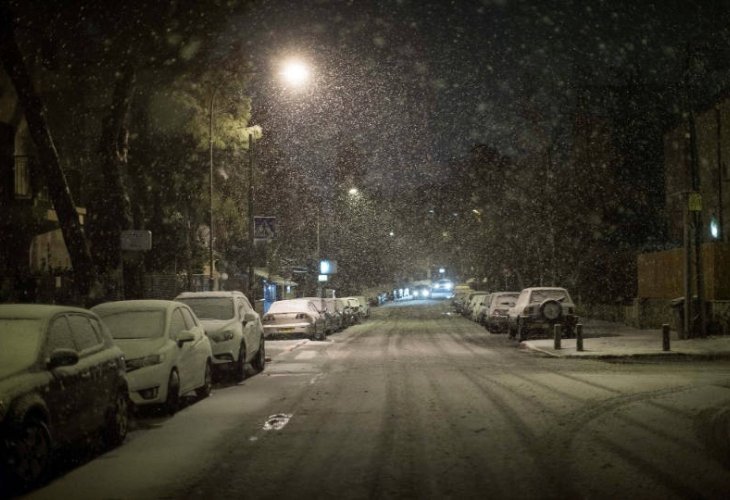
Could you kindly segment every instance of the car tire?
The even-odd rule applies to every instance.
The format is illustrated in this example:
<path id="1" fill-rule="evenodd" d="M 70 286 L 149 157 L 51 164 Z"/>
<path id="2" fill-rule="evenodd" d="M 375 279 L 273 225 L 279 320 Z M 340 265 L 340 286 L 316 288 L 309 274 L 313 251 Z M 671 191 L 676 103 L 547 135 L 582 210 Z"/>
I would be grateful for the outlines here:
<path id="1" fill-rule="evenodd" d="M 246 351 L 245 344 L 242 342 L 240 346 L 238 355 L 238 359 L 234 367 L 234 377 L 235 381 L 240 382 L 246 379 Z"/>
<path id="2" fill-rule="evenodd" d="M 114 402 L 113 407 L 107 410 L 105 426 L 103 430 L 103 437 L 104 443 L 107 448 L 114 448 L 120 445 L 126 437 L 129 427 L 129 402 L 126 388 L 118 390 Z"/>
<path id="3" fill-rule="evenodd" d="M 265 339 L 261 336 L 259 349 L 257 352 L 252 363 L 253 368 L 259 373 L 264 371 L 266 362 Z"/>
<path id="4" fill-rule="evenodd" d="M 210 360 L 207 360 L 205 365 L 204 378 L 204 382 L 202 386 L 196 389 L 196 394 L 199 399 L 203 399 L 207 397 L 211 394 L 212 388 L 212 369 Z"/>
<path id="5" fill-rule="evenodd" d="M 49 430 L 45 422 L 37 417 L 29 416 L 21 423 L 15 431 L 10 434 L 8 441 L 8 459 L 6 463 L 10 477 L 10 483 L 22 489 L 41 483 L 45 477 L 51 457 L 51 439 Z"/>
<path id="6" fill-rule="evenodd" d="M 167 395 L 164 405 L 166 412 L 173 416 L 177 412 L 180 406 L 180 381 L 178 372 L 174 369 L 171 372 L 168 380 Z"/>

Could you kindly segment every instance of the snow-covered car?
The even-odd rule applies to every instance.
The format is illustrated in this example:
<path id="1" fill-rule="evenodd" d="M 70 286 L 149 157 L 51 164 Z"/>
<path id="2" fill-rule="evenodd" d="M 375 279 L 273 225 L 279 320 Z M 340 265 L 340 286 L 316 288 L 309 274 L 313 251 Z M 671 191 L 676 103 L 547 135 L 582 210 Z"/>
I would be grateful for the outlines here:
<path id="1" fill-rule="evenodd" d="M 456 312 L 461 313 L 465 305 L 466 301 L 474 290 L 470 286 L 466 285 L 458 285 L 454 287 L 452 300 L 452 304 Z"/>
<path id="2" fill-rule="evenodd" d="M 246 377 L 246 364 L 250 363 L 254 370 L 260 372 L 264 370 L 266 361 L 264 329 L 259 314 L 254 310 L 246 296 L 241 291 L 208 291 L 204 292 L 183 292 L 174 299 L 188 305 L 198 318 L 211 342 L 214 368 L 232 370 L 238 382 Z"/>
<path id="3" fill-rule="evenodd" d="M 528 338 L 531 333 L 542 335 L 550 335 L 553 325 L 561 324 L 566 328 L 568 336 L 572 336 L 578 317 L 574 314 L 575 305 L 566 289 L 557 287 L 533 287 L 522 290 L 515 303 L 508 311 L 508 317 L 509 333 L 511 338 L 518 337 L 520 341 Z"/>
<path id="4" fill-rule="evenodd" d="M 264 330 L 267 336 L 295 336 L 300 335 L 316 340 L 324 340 L 326 336 L 326 327 L 324 318 L 314 304 L 310 300 L 298 298 L 276 301 L 270 307 L 263 319 Z"/>
<path id="5" fill-rule="evenodd" d="M 359 307 L 359 315 L 361 319 L 369 318 L 370 313 L 369 304 L 365 296 L 352 296 L 344 298 L 348 299 L 352 299 L 356 300 Z"/>
<path id="6" fill-rule="evenodd" d="M 327 298 L 313 297 L 301 297 L 301 299 L 305 299 L 310 301 L 314 304 L 320 315 L 324 321 L 326 334 L 329 334 L 337 330 L 338 325 L 338 320 L 333 315 L 333 314 L 327 306 L 326 302 Z"/>
<path id="7" fill-rule="evenodd" d="M 167 412 L 174 413 L 178 410 L 181 396 L 194 390 L 199 397 L 208 397 L 212 386 L 212 352 L 210 342 L 194 313 L 188 306 L 180 302 L 163 300 L 131 300 L 104 303 L 93 307 L 92 311 L 96 312 L 109 329 L 114 340 L 125 354 L 130 397 L 135 405 L 163 404 Z"/>
<path id="8" fill-rule="evenodd" d="M 330 316 L 334 325 L 333 331 L 339 331 L 345 328 L 344 307 L 341 302 L 334 298 L 325 298 L 324 302 L 327 312 Z"/>
<path id="9" fill-rule="evenodd" d="M 116 446 L 124 440 L 128 427 L 128 392 L 123 353 L 114 343 L 108 331 L 96 315 L 88 310 L 72 307 L 30 304 L 0 304 L 0 475 L 22 488 L 31 485 L 44 475 L 53 449 L 67 442 L 79 441 L 100 429 L 107 445 Z"/>
<path id="10" fill-rule="evenodd" d="M 477 302 L 484 298 L 481 296 L 485 296 L 489 293 L 485 291 L 472 291 L 467 297 L 464 301 L 463 305 L 461 309 L 461 314 L 467 317 L 471 317 L 472 310 Z"/>
<path id="11" fill-rule="evenodd" d="M 357 315 L 357 311 L 353 309 L 350 303 L 347 299 L 343 298 L 335 298 L 338 310 L 340 310 L 342 315 L 343 321 L 343 327 L 347 327 L 354 324 L 358 321 Z"/>
<path id="12" fill-rule="evenodd" d="M 501 292 L 493 292 L 490 296 L 486 308 L 482 323 L 489 332 L 494 333 L 503 333 L 507 331 L 508 327 L 508 310 L 515 305 L 516 301 L 521 292 L 515 292 L 503 291 Z"/>
<path id="13" fill-rule="evenodd" d="M 470 319 L 475 322 L 480 322 L 482 317 L 486 311 L 484 306 L 489 297 L 489 294 L 485 293 L 475 296 L 470 307 Z"/>

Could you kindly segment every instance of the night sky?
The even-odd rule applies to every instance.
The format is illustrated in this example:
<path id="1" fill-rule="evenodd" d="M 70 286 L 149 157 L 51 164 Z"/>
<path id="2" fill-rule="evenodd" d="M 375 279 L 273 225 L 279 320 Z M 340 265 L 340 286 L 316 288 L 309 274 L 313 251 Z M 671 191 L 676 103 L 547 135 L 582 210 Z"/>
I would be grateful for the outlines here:
<path id="1" fill-rule="evenodd" d="M 242 37 L 257 66 L 272 68 L 284 55 L 297 54 L 312 64 L 318 83 L 304 95 L 294 96 L 265 91 L 275 118 L 272 125 L 291 148 L 292 161 L 315 165 L 333 161 L 336 151 L 330 146 L 344 139 L 355 141 L 368 159 L 371 183 L 387 183 L 394 170 L 414 172 L 409 182 L 437 178 L 446 161 L 463 158 L 474 144 L 491 144 L 507 155 L 518 156 L 532 148 L 531 134 L 569 122 L 577 85 L 619 84 L 626 73 L 633 72 L 644 82 L 670 86 L 681 78 L 686 42 L 678 34 L 696 35 L 720 22 L 712 8 L 721 8 L 717 2 L 553 1 L 482 0 L 478 1 L 268 1 L 259 2 L 248 15 L 231 23 L 232 34 Z"/>

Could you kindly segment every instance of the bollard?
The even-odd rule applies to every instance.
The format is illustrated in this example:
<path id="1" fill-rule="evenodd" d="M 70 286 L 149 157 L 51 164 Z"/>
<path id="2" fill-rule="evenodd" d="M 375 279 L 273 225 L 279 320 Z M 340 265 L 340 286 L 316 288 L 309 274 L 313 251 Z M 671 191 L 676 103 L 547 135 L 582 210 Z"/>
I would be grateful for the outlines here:
<path id="1" fill-rule="evenodd" d="M 583 345 L 583 325 L 579 323 L 578 323 L 575 328 L 576 328 L 576 347 L 577 351 L 582 351 L 584 350 Z"/>
<path id="2" fill-rule="evenodd" d="M 670 351 L 670 328 L 669 324 L 663 324 L 662 327 L 662 347 L 663 351 Z"/>
<path id="3" fill-rule="evenodd" d="M 560 324 L 555 324 L 554 327 L 554 349 L 556 350 L 560 350 L 561 348 L 562 329 L 562 325 Z"/>

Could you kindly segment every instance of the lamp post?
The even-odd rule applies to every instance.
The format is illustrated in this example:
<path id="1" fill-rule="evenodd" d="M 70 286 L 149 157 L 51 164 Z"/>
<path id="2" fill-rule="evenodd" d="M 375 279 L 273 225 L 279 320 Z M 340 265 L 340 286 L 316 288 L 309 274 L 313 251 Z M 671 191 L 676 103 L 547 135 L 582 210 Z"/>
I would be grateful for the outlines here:
<path id="1" fill-rule="evenodd" d="M 214 268 L 213 230 L 213 142 L 213 115 L 215 98 L 219 88 L 217 84 L 213 90 L 211 95 L 209 111 L 209 267 L 209 287 L 211 291 L 215 289 Z"/>

